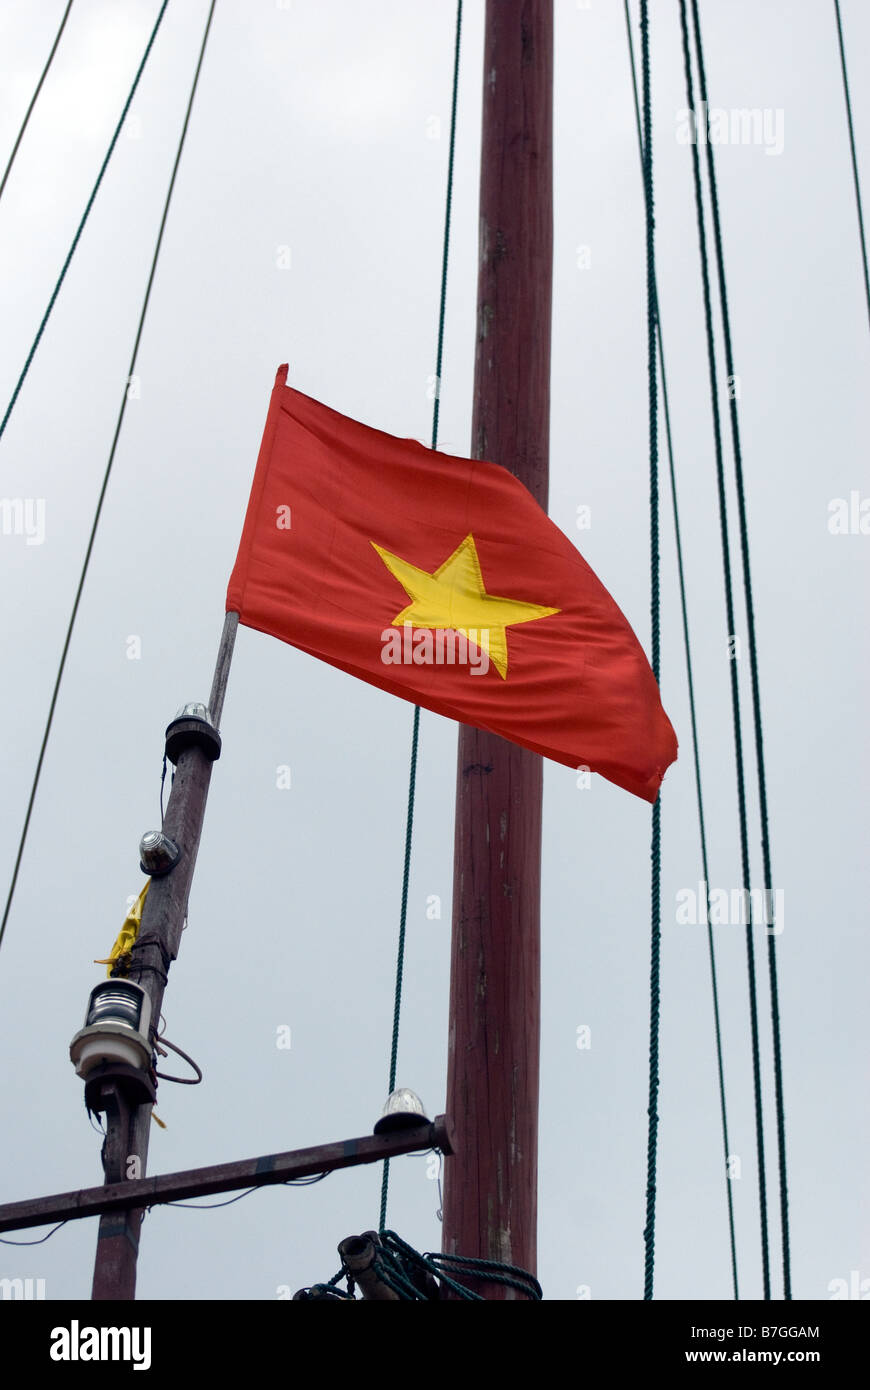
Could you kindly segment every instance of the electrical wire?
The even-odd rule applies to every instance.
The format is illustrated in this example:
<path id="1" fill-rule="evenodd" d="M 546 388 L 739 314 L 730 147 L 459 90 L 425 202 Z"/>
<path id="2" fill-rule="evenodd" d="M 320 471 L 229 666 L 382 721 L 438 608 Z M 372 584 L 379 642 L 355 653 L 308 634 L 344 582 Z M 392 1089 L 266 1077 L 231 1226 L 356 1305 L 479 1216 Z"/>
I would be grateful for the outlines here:
<path id="1" fill-rule="evenodd" d="M 186 1052 L 163 1036 L 158 1034 L 156 1041 L 159 1047 L 164 1047 L 169 1049 L 188 1063 L 196 1074 L 193 1078 L 181 1078 L 155 1071 L 155 1075 L 160 1079 L 179 1084 L 188 1084 L 193 1085 L 200 1084 L 203 1079 L 203 1074 L 201 1069 L 198 1065 Z"/>
<path id="2" fill-rule="evenodd" d="M 178 1201 L 158 1204 L 153 1205 L 200 1210 L 214 1209 L 227 1206 L 239 1201 L 257 1191 L 261 1191 L 267 1186 L 308 1186 L 321 1182 L 325 1178 L 331 1175 L 332 1169 L 320 1174 L 309 1177 L 287 1180 L 279 1184 L 259 1184 L 240 1193 L 228 1200 L 214 1203 L 194 1203 Z"/>
<path id="3" fill-rule="evenodd" d="M 227 1200 L 215 1203 L 192 1203 L 179 1201 L 156 1204 L 162 1206 L 199 1210 L 214 1209 L 231 1205 L 250 1195 L 254 1192 L 260 1190 L 259 1185 L 246 1190 Z M 154 1208 L 148 1207 L 149 1212 Z"/>
<path id="4" fill-rule="evenodd" d="M 5 1238 L 0 1238 L 0 1243 L 12 1246 L 33 1246 L 41 1244 L 48 1240 L 62 1227 L 68 1223 L 69 1217 L 56 1224 L 44 1237 L 36 1240 L 18 1241 Z"/>

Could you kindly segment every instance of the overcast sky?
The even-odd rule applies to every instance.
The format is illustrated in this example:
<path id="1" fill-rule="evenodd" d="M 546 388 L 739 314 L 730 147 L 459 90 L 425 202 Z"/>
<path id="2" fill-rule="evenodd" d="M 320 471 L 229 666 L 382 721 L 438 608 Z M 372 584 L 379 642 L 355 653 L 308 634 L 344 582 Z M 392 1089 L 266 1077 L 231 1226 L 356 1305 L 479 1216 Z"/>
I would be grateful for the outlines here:
<path id="1" fill-rule="evenodd" d="M 100 1182 L 99 1138 L 89 1126 L 67 1048 L 141 876 L 137 840 L 158 821 L 163 728 L 184 700 L 207 698 L 225 600 L 276 365 L 289 360 L 291 384 L 346 414 L 397 435 L 429 440 L 455 12 L 452 0 L 219 0 L 141 347 L 139 397 L 130 402 L 67 668 L 0 967 L 2 1202 Z M 833 8 L 829 0 L 702 0 L 710 104 L 769 113 L 760 140 L 716 150 L 740 399 L 766 742 L 774 884 L 784 895 L 784 931 L 778 936 L 795 1298 L 829 1299 L 834 1280 L 870 1279 L 867 1195 L 867 534 L 830 534 L 831 500 L 867 495 L 868 334 Z M 412 707 L 264 635 L 240 630 L 186 933 L 165 1000 L 166 1033 L 203 1066 L 201 1088 L 161 1087 L 149 1167 L 164 1172 L 367 1133 L 380 1113 L 387 1083 Z M 205 0 L 172 0 L 86 231 L 0 448 L 0 498 L 44 501 L 44 538 L 0 535 L 3 673 L 0 881 L 5 897 L 73 595 L 117 415 L 148 268 L 208 7 Z M 596 776 L 585 790 L 570 769 L 549 763 L 545 771 L 539 1273 L 547 1299 L 637 1299 L 642 1295 L 649 967 L 649 806 Z M 556 0 L 554 332 L 550 509 L 649 646 L 649 590 L 644 226 L 622 3 Z M 656 1296 L 729 1298 L 730 1270 L 706 929 L 675 922 L 676 895 L 702 877 L 670 499 L 663 493 L 663 699 L 682 746 L 663 793 L 662 1036 Z M 655 0 L 651 22 L 658 268 L 687 572 L 713 887 L 741 883 L 725 618 L 690 152 L 677 136 L 684 95 L 677 1 Z M 156 0 L 77 0 L 0 205 L 0 395 L 5 408 L 104 155 L 159 6 Z M 306 1189 L 266 1189 L 222 1210 L 155 1209 L 142 1227 L 139 1297 L 268 1299 L 334 1274 L 339 1240 L 377 1224 L 381 1170 L 363 1167 Z M 445 1104 L 456 725 L 423 712 L 399 1074 L 435 1115 Z M 443 449 L 469 450 L 475 313 L 483 0 L 465 3 L 441 428 Z M 761 1288 L 744 930 L 717 928 L 741 1291 L 757 1299 Z M 0 0 L 0 162 L 7 157 L 64 9 L 62 0 Z M 0 1246 L 0 1276 L 43 1277 L 48 1298 L 88 1297 L 97 1223 L 74 1222 L 32 1250 Z M 422 1157 L 393 1163 L 389 1224 L 418 1249 L 440 1246 L 437 1188 Z M 859 159 L 870 150 L 870 9 L 843 0 Z M 773 1110 L 766 1130 L 774 1295 L 781 1296 Z M 772 1100 L 765 940 L 756 935 L 766 1094 Z M 744 720 L 751 720 L 742 608 Z"/>

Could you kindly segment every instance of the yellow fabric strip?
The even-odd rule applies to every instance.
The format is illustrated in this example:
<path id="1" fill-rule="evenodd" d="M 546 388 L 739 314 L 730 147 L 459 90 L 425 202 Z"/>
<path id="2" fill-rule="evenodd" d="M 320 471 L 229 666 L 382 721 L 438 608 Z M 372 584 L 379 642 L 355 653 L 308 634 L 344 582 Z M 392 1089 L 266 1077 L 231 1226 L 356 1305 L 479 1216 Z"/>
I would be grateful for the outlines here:
<path id="1" fill-rule="evenodd" d="M 113 967 L 117 961 L 129 955 L 136 940 L 140 929 L 144 904 L 150 884 L 150 878 L 145 884 L 137 899 L 130 909 L 110 953 L 109 957 L 103 960 L 98 960 L 93 963 L 107 965 L 107 977 L 111 977 Z"/>

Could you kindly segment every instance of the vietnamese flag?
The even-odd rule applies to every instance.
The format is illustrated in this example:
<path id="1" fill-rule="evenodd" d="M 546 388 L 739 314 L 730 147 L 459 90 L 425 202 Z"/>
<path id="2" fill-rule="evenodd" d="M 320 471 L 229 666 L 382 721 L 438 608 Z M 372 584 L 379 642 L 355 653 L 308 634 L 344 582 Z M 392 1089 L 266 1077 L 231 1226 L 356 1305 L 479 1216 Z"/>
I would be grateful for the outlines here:
<path id="1" fill-rule="evenodd" d="M 449 456 L 355 422 L 286 385 L 286 365 L 277 374 L 226 606 L 245 625 L 273 635 L 365 681 L 452 719 L 487 730 L 573 768 L 587 767 L 647 801 L 655 801 L 663 775 L 677 755 L 677 743 L 644 652 L 624 616 L 582 557 L 518 480 L 500 465 Z"/>

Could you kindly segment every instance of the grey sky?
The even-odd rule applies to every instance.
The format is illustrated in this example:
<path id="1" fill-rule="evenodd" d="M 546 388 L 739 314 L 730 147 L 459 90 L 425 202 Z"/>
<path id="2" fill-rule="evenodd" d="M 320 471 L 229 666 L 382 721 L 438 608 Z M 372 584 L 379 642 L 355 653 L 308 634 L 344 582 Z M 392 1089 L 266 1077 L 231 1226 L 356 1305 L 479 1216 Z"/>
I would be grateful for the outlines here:
<path id="1" fill-rule="evenodd" d="M 453 1 L 219 0 L 140 354 L 141 397 L 130 403 L 64 683 L 0 969 L 2 1201 L 97 1183 L 100 1139 L 89 1127 L 67 1049 L 141 875 L 137 839 L 157 822 L 163 728 L 183 701 L 206 696 L 275 366 L 289 360 L 291 384 L 349 415 L 395 434 L 429 440 L 454 24 Z M 753 552 L 775 885 L 786 894 L 779 948 L 795 1297 L 827 1299 L 833 1279 L 870 1278 L 867 1208 L 866 655 L 868 536 L 829 534 L 828 502 L 867 491 L 868 338 L 833 12 L 828 0 L 704 0 L 701 7 L 712 106 L 782 112 L 780 153 L 752 143 L 717 149 Z M 240 631 L 186 934 L 166 998 L 167 1033 L 205 1069 L 201 1088 L 162 1087 L 150 1167 L 165 1171 L 367 1133 L 385 1100 L 412 708 L 258 633 Z M 84 237 L 0 449 L 0 498 L 45 499 L 45 542 L 0 535 L 2 776 L 0 883 L 8 883 L 60 649 L 114 425 L 151 253 L 207 9 L 206 0 L 173 0 Z M 649 807 L 597 777 L 586 791 L 566 767 L 546 766 L 539 1274 L 547 1299 L 637 1298 L 642 1294 L 649 954 Z M 555 239 L 551 515 L 579 547 L 649 647 L 644 222 L 621 3 L 556 0 Z M 675 894 L 701 878 L 670 502 L 663 492 L 663 698 L 682 748 L 664 786 L 662 1074 L 656 1295 L 727 1299 L 730 1282 L 706 932 L 674 921 Z M 651 25 L 658 268 L 686 558 L 713 886 L 737 886 L 739 861 L 718 524 L 689 149 L 676 138 L 684 96 L 677 4 L 657 0 Z M 0 381 L 5 406 L 62 263 L 158 9 L 157 0 L 78 0 L 0 207 Z M 340 1173 L 310 1189 L 263 1190 L 222 1211 L 155 1210 L 143 1227 L 139 1297 L 266 1299 L 334 1274 L 338 1240 L 378 1223 L 379 1168 Z M 423 712 L 399 1075 L 437 1113 L 445 1099 L 455 725 Z M 474 342 L 482 0 L 466 3 L 440 441 L 448 452 L 468 451 Z M 732 1150 L 743 1162 L 734 1189 L 742 1294 L 761 1295 L 743 930 L 717 929 Z M 0 159 L 11 146 L 63 10 L 62 0 L 1 0 Z M 0 1246 L 0 1275 L 45 1277 L 48 1298 L 88 1297 L 96 1231 L 74 1222 L 34 1250 Z M 437 1194 L 423 1157 L 393 1163 L 389 1223 L 418 1249 L 438 1247 Z M 851 0 L 842 4 L 862 167 L 870 144 L 870 10 Z M 773 1123 L 766 1131 L 775 1296 L 781 1296 Z M 764 931 L 757 940 L 767 1093 L 772 1098 Z M 591 1027 L 592 1048 L 577 1050 L 577 1026 Z M 291 1050 L 275 1047 L 280 1025 L 292 1028 Z M 279 766 L 291 766 L 291 789 L 276 787 Z M 425 915 L 432 894 L 441 895 L 441 920 Z"/>

